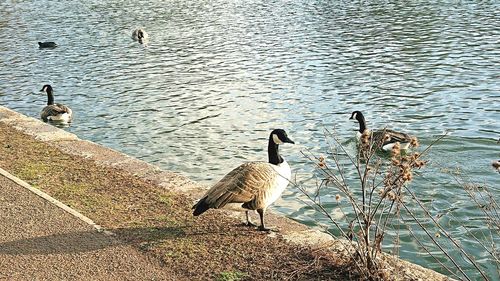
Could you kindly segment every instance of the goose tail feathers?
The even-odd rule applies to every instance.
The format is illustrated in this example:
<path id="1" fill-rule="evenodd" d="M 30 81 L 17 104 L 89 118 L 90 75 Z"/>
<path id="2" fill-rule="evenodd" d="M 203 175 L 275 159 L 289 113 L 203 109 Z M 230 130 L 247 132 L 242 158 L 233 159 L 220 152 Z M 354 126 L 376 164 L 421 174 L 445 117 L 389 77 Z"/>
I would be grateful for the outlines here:
<path id="1" fill-rule="evenodd" d="M 210 208 L 206 201 L 206 197 L 205 197 L 201 199 L 191 208 L 194 209 L 193 214 L 195 216 L 196 216 L 200 215 L 206 211 Z"/>

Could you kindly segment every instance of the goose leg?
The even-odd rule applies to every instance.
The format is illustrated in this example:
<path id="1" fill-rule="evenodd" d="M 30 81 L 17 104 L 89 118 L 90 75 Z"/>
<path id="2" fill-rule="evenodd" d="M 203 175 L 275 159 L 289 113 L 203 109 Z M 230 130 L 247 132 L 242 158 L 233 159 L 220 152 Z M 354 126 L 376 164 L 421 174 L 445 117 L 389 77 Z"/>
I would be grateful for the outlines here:
<path id="1" fill-rule="evenodd" d="M 249 215 L 249 211 L 247 211 L 249 210 L 245 211 L 246 217 L 246 221 L 245 225 L 250 227 L 254 227 L 256 226 L 250 219 Z"/>
<path id="2" fill-rule="evenodd" d="M 264 222 L 264 209 L 257 209 L 257 211 L 260 217 L 261 224 L 258 228 L 259 231 L 271 231 L 271 230 L 265 227 Z"/>

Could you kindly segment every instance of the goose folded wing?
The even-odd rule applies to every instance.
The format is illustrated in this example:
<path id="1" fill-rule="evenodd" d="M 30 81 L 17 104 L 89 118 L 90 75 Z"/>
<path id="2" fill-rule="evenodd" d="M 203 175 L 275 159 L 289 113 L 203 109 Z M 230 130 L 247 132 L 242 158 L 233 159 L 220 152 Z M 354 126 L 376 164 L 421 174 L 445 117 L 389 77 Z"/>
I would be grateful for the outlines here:
<path id="1" fill-rule="evenodd" d="M 374 137 L 376 142 L 382 142 L 385 146 L 385 144 L 398 142 L 403 143 L 409 142 L 411 140 L 411 136 L 407 134 L 398 132 L 392 130 L 386 129 L 382 129 L 384 130 L 379 130 L 374 133 Z"/>
<path id="2" fill-rule="evenodd" d="M 402 142 L 400 143 L 408 142 L 411 140 L 411 136 L 407 134 L 390 130 L 386 130 L 386 132 L 390 137 L 392 142 Z"/>
<path id="3" fill-rule="evenodd" d="M 253 201 L 253 202 L 258 203 L 259 199 L 271 186 L 275 181 L 276 177 L 276 173 L 268 163 L 262 162 L 250 162 L 241 165 L 233 170 L 229 173 L 209 190 L 205 196 L 207 199 L 207 203 L 214 208 L 221 208 L 230 203 L 245 203 Z"/>
<path id="4" fill-rule="evenodd" d="M 55 105 L 51 105 L 44 108 L 44 114 L 48 116 L 55 116 L 60 114 L 69 113 L 70 111 L 71 110 L 67 107 L 61 104 L 53 104 Z"/>

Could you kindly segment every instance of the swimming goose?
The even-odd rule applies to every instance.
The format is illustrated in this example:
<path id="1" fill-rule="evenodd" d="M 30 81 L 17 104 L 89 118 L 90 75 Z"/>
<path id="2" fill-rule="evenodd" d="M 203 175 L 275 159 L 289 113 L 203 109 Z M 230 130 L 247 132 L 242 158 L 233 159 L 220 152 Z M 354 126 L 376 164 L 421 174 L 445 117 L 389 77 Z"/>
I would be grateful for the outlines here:
<path id="1" fill-rule="evenodd" d="M 239 203 L 246 210 L 247 220 L 247 224 L 252 225 L 248 218 L 248 210 L 256 210 L 260 217 L 260 225 L 258 229 L 262 231 L 270 231 L 265 227 L 264 220 L 264 214 L 268 206 L 278 199 L 288 184 L 291 177 L 291 170 L 287 162 L 280 155 L 278 151 L 279 145 L 285 143 L 295 144 L 287 135 L 285 131 L 281 129 L 275 129 L 270 134 L 268 144 L 268 152 L 269 162 L 248 162 L 241 165 L 234 169 L 208 190 L 205 194 L 193 207 L 194 211 L 192 215 L 197 216 L 212 208 L 217 209 L 222 208 L 230 203 Z"/>
<path id="2" fill-rule="evenodd" d="M 403 133 L 387 129 L 381 129 L 370 133 L 373 139 L 373 143 L 380 144 L 380 147 L 385 151 L 391 151 L 395 144 L 399 142 L 401 150 L 406 150 L 417 141 L 416 137 Z M 362 135 L 367 130 L 365 119 L 363 115 L 360 111 L 354 111 L 349 119 L 356 119 L 359 124 L 359 129 L 356 134 L 358 141 Z"/>
<path id="3" fill-rule="evenodd" d="M 42 87 L 41 92 L 46 92 L 48 97 L 47 106 L 43 108 L 41 113 L 41 117 L 43 121 L 57 121 L 61 122 L 68 123 L 72 121 L 72 110 L 68 107 L 64 105 L 58 103 L 54 103 L 53 91 L 51 85 L 46 84 Z"/>
<path id="4" fill-rule="evenodd" d="M 39 48 L 54 48 L 58 46 L 55 42 L 38 42 Z"/>
<path id="5" fill-rule="evenodd" d="M 132 39 L 135 41 L 139 41 L 141 44 L 148 40 L 149 36 L 143 29 L 139 28 L 137 29 L 135 29 L 132 34 Z"/>

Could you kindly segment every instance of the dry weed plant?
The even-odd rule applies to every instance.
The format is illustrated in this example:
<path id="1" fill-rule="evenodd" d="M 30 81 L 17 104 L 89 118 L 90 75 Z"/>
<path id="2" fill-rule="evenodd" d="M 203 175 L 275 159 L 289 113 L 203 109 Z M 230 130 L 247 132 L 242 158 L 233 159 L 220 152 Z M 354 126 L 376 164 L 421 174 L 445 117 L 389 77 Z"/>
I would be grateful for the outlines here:
<path id="1" fill-rule="evenodd" d="M 314 188 L 306 188 L 295 181 L 291 183 L 307 197 L 306 203 L 324 216 L 333 224 L 340 234 L 354 250 L 351 256 L 351 261 L 360 277 L 366 280 L 397 280 L 402 278 L 398 273 L 390 270 L 382 252 L 383 241 L 392 226 L 402 221 L 401 211 L 404 210 L 405 215 L 423 229 L 428 239 L 418 238 L 409 226 L 407 229 L 418 244 L 451 275 L 458 279 L 471 280 L 459 264 L 437 240 L 437 235 L 443 235 L 456 247 L 467 262 L 471 263 L 485 280 L 489 280 L 474 258 L 464 251 L 459 242 L 444 229 L 408 186 L 415 175 L 415 171 L 426 166 L 426 162 L 422 158 L 434 144 L 446 136 L 441 136 L 421 152 L 402 152 L 398 143 L 394 147 L 389 156 L 379 154 L 381 143 L 374 143 L 368 133 L 361 136 L 356 155 L 352 157 L 333 132 L 325 130 L 325 138 L 329 143 L 328 157 L 314 155 L 310 150 L 301 152 L 315 167 L 318 181 Z M 334 196 L 342 215 L 343 220 L 334 219 L 331 211 L 322 201 L 327 185 L 331 194 L 332 187 L 339 192 Z M 489 213 L 491 226 L 496 227 L 497 235 L 499 224 L 498 209 L 493 197 L 489 196 L 490 201 L 489 206 L 495 205 Z M 454 266 L 454 268 L 447 267 L 426 245 L 429 240 L 441 251 Z M 422 210 L 425 218 L 418 218 L 414 209 L 409 207 L 409 202 Z M 397 232 L 393 241 L 395 248 L 399 248 L 399 232 Z M 498 250 L 495 246 L 490 252 L 498 262 Z M 356 175 L 356 180 L 348 179 L 348 172 L 354 170 Z M 439 229 L 438 233 L 431 233 L 428 222 Z M 411 142 L 414 147 L 419 146 L 416 139 Z M 330 235 L 335 236 L 327 230 Z"/>

